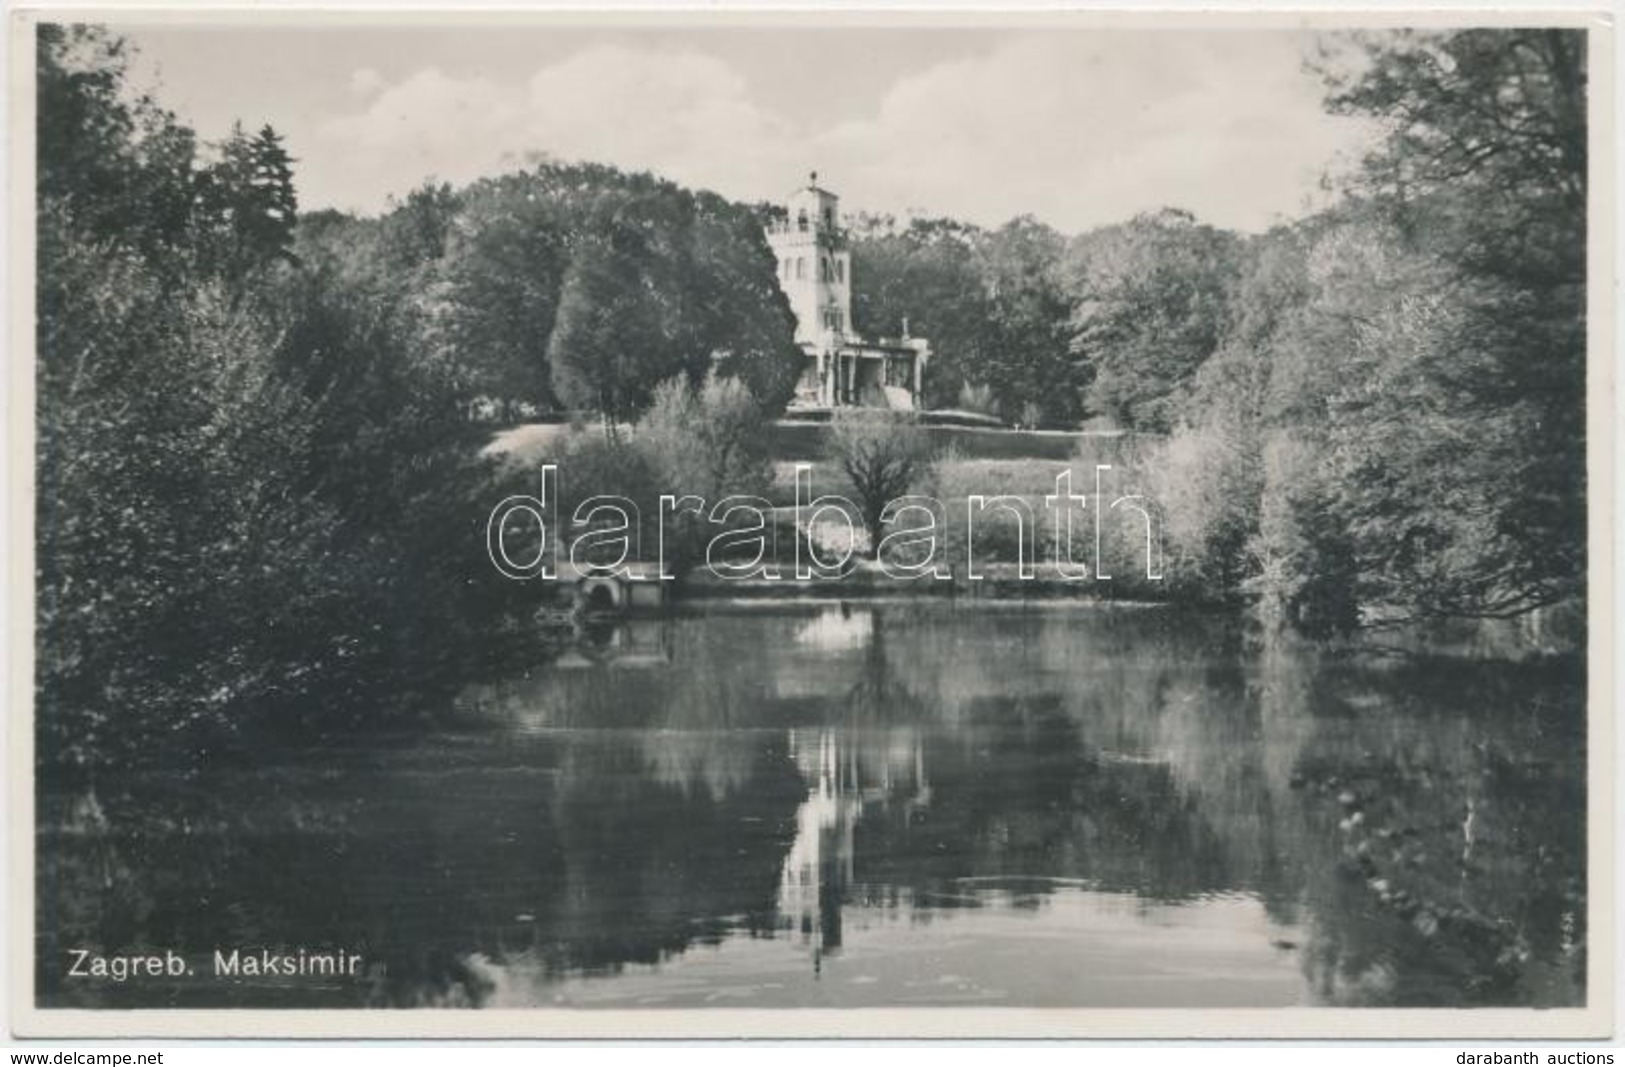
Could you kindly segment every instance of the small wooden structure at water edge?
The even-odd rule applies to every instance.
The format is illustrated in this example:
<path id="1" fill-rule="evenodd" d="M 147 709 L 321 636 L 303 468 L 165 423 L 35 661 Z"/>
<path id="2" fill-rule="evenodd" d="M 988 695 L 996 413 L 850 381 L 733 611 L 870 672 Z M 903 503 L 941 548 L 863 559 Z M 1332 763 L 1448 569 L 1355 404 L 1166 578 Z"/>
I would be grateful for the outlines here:
<path id="1" fill-rule="evenodd" d="M 561 560 L 553 583 L 559 587 L 559 599 L 579 612 L 594 614 L 621 614 L 657 610 L 667 603 L 672 582 L 659 578 L 659 565 L 653 562 L 633 561 L 611 570 Z"/>

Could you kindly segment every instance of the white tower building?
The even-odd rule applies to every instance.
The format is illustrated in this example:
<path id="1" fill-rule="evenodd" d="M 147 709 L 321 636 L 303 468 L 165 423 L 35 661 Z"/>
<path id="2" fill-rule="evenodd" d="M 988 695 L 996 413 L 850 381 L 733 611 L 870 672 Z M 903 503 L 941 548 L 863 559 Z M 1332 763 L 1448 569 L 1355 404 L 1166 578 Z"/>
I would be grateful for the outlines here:
<path id="1" fill-rule="evenodd" d="M 850 256 L 845 231 L 839 226 L 838 196 L 817 186 L 815 171 L 812 183 L 790 195 L 785 222 L 768 232 L 769 242 L 778 256 L 780 285 L 788 297 L 797 319 L 797 342 L 818 345 L 838 343 L 840 337 L 850 331 Z"/>
<path id="2" fill-rule="evenodd" d="M 776 256 L 779 283 L 797 319 L 795 339 L 810 359 L 795 401 L 798 406 L 866 405 L 910 409 L 917 407 L 923 368 L 929 357 L 929 346 L 921 339 L 902 338 L 869 343 L 855 334 L 851 318 L 852 269 L 846 230 L 840 224 L 837 195 L 818 186 L 815 171 L 808 184 L 789 195 L 785 216 L 768 227 L 766 237 Z"/>

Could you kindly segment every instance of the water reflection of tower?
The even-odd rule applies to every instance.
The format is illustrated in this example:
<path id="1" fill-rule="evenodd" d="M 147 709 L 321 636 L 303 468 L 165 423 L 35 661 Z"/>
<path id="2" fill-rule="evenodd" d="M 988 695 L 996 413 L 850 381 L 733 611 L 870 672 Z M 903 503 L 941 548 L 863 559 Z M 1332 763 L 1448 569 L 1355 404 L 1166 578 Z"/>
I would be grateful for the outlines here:
<path id="1" fill-rule="evenodd" d="M 853 837 L 863 800 L 849 786 L 851 777 L 843 772 L 840 748 L 833 731 L 804 732 L 791 729 L 789 739 L 790 754 L 811 791 L 797 813 L 797 832 L 782 871 L 779 899 L 780 914 L 791 920 L 803 943 L 812 945 L 816 961 L 824 951 L 837 950 L 841 943 L 841 895 L 853 877 Z"/>
<path id="2" fill-rule="evenodd" d="M 809 676 L 826 679 L 822 694 L 842 715 L 843 725 L 790 730 L 788 750 L 809 791 L 797 815 L 797 834 L 781 871 L 779 915 L 813 951 L 815 968 L 821 967 L 823 953 L 837 951 L 842 942 L 842 906 L 854 882 L 855 833 L 860 816 L 901 817 L 905 826 L 914 812 L 929 803 L 930 791 L 925 775 L 920 702 L 896 680 L 890 668 L 881 612 L 844 605 L 829 608 L 798 629 L 795 640 L 812 655 Z M 832 700 L 826 682 L 832 671 L 854 680 L 849 690 Z"/>
<path id="3" fill-rule="evenodd" d="M 779 912 L 799 938 L 813 949 L 815 969 L 821 968 L 822 955 L 837 951 L 842 943 L 842 905 L 854 882 L 855 830 L 867 807 L 899 815 L 906 824 L 911 813 L 929 802 L 930 790 L 924 771 L 923 744 L 916 728 L 790 730 L 789 753 L 810 789 L 797 814 L 797 833 L 780 874 Z"/>

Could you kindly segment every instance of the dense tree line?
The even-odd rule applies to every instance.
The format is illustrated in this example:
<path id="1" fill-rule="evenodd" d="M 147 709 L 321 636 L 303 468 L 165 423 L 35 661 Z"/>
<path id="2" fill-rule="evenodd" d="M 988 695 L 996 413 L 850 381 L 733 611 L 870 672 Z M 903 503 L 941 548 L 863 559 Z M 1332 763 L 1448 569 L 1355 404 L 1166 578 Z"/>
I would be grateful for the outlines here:
<path id="1" fill-rule="evenodd" d="M 1328 66 L 1329 106 L 1385 119 L 1388 137 L 1372 152 L 1346 205 L 1249 242 L 1232 290 L 1230 324 L 1216 351 L 1198 367 L 1177 403 L 1177 431 L 1158 461 L 1183 580 L 1252 590 L 1288 619 L 1313 631 L 1352 626 L 1361 606 L 1381 605 L 1403 616 L 1511 616 L 1583 596 L 1585 579 L 1585 95 L 1584 36 L 1578 32 L 1487 30 L 1361 38 L 1356 63 Z"/>
<path id="2" fill-rule="evenodd" d="M 906 323 L 911 335 L 929 337 L 934 353 L 924 383 L 927 408 L 967 408 L 1023 424 L 1074 424 L 1082 415 L 1077 366 L 1069 344 L 1068 321 L 1072 305 L 1061 278 L 1063 236 L 1035 219 L 1021 217 L 992 232 L 950 219 L 916 218 L 902 224 L 890 216 L 859 216 L 853 225 L 854 327 L 866 336 L 898 336 Z"/>
<path id="3" fill-rule="evenodd" d="M 301 226 L 299 254 L 335 262 L 348 273 L 409 294 L 437 351 L 462 386 L 509 419 L 522 410 L 592 414 L 612 424 L 634 421 L 652 404 L 655 386 L 678 375 L 697 385 L 712 370 L 743 381 L 767 409 L 780 409 L 793 391 L 802 356 L 792 343 L 793 318 L 775 280 L 773 263 L 754 210 L 644 174 L 627 174 L 603 165 L 553 165 L 481 180 L 465 188 L 425 185 L 376 220 L 325 212 Z"/>
<path id="4" fill-rule="evenodd" d="M 548 167 L 455 189 L 427 185 L 371 220 L 330 212 L 299 216 L 292 159 L 270 126 L 210 145 L 129 82 L 126 43 L 95 27 L 43 25 L 38 31 L 37 690 L 41 765 L 86 768 L 139 756 L 178 759 L 248 730 L 281 724 L 300 732 L 416 710 L 399 697 L 454 675 L 450 660 L 477 655 L 498 611 L 519 607 L 521 587 L 499 581 L 484 557 L 483 522 L 500 474 L 477 454 L 490 430 L 475 418 L 485 406 L 569 407 L 616 424 L 656 406 L 658 383 L 676 379 L 667 409 L 712 375 L 705 397 L 719 407 L 783 403 L 799 367 L 787 306 L 776 289 L 771 258 L 751 211 L 647 177 L 594 166 Z"/>
<path id="5" fill-rule="evenodd" d="M 455 385 L 417 339 L 408 302 L 361 291 L 335 271 L 298 260 L 292 162 L 271 128 L 208 146 L 152 100 L 128 91 L 124 43 L 93 28 L 44 25 L 38 35 L 37 612 L 39 757 L 47 765 L 88 767 L 138 756 L 180 759 L 249 725 L 309 718 L 355 721 L 376 678 L 432 671 L 473 625 L 459 550 L 480 480 Z"/>
<path id="6" fill-rule="evenodd" d="M 1136 429 L 1163 431 L 1170 427 L 1172 396 L 1214 349 L 1228 322 L 1228 295 L 1242 238 L 1198 223 L 1188 212 L 1169 209 L 1069 238 L 1031 217 L 1018 218 L 993 231 L 948 219 L 916 218 L 903 223 L 889 216 L 860 216 L 854 250 L 854 321 L 860 333 L 895 336 L 906 318 L 912 333 L 930 338 L 934 354 L 925 384 L 928 407 L 973 409 L 1024 426 L 1073 427 L 1089 417 Z"/>
<path id="7" fill-rule="evenodd" d="M 1255 237 L 1224 232 L 1171 208 L 1066 239 L 1029 219 L 992 231 L 947 220 L 864 219 L 854 254 L 859 329 L 890 334 L 904 313 L 938 352 L 926 385 L 931 406 L 978 406 L 1017 424 L 1076 425 L 1080 419 L 1168 437 L 1146 456 L 1168 515 L 1175 589 L 1201 597 L 1259 596 L 1283 617 L 1316 632 L 1352 626 L 1362 605 L 1382 605 L 1404 615 L 1512 616 L 1579 596 L 1585 576 L 1585 389 L 1586 79 L 1584 34 L 1557 30 L 1478 30 L 1346 37 L 1325 60 L 1328 111 L 1376 118 L 1387 132 L 1335 208 Z"/>

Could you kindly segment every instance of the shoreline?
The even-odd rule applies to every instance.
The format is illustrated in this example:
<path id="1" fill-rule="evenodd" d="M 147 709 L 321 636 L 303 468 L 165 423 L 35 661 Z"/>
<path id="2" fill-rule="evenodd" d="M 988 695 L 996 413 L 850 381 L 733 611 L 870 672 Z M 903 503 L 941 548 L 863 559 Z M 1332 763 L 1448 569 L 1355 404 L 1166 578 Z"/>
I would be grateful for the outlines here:
<path id="1" fill-rule="evenodd" d="M 849 568 L 834 577 L 722 578 L 698 568 L 674 580 L 673 599 L 795 599 L 828 594 L 844 600 L 856 596 L 876 599 L 1061 600 L 1091 603 L 1188 604 L 1194 608 L 1202 605 L 1170 597 L 1149 595 L 1143 580 L 1067 579 L 1039 566 L 1031 577 L 1021 577 L 1016 564 L 995 562 L 978 564 L 979 575 L 972 579 L 958 566 L 947 577 L 899 579 L 866 562 Z"/>

